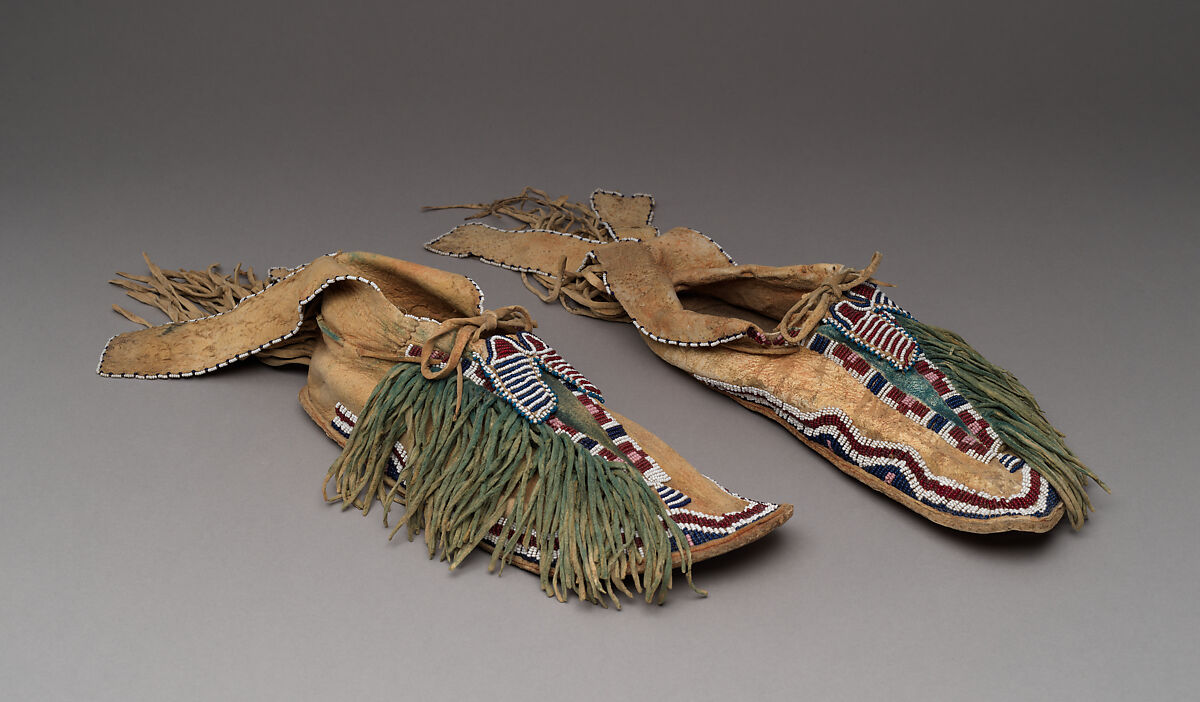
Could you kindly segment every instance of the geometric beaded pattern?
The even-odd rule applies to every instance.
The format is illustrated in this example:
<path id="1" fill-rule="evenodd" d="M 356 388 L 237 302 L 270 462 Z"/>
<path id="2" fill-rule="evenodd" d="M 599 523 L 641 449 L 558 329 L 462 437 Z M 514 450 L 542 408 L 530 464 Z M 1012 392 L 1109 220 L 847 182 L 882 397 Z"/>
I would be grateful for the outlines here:
<path id="1" fill-rule="evenodd" d="M 1012 473 L 1022 469 L 1026 466 L 1025 461 L 1020 457 L 1013 454 L 1005 453 L 999 455 L 998 461 Z"/>
<path id="2" fill-rule="evenodd" d="M 970 432 L 952 422 L 916 398 L 887 381 L 886 376 L 875 368 L 852 347 L 815 332 L 806 343 L 806 348 L 821 354 L 837 363 L 883 402 L 918 424 L 934 432 L 953 447 L 985 463 L 997 455 L 1003 442 L 986 421 L 954 387 L 948 378 L 920 352 L 914 360 L 912 368 L 927 380 L 947 406 L 951 408 Z"/>
<path id="3" fill-rule="evenodd" d="M 687 509 L 683 506 L 667 508 L 671 518 L 680 528 L 691 546 L 695 546 L 728 536 L 766 517 L 778 509 L 776 504 L 750 500 L 728 490 L 713 481 L 713 484 L 728 494 L 747 503 L 742 509 L 718 515 L 714 515 Z"/>
<path id="4" fill-rule="evenodd" d="M 486 358 L 473 354 L 496 391 L 532 423 L 541 423 L 557 409 L 557 400 L 552 389 L 541 377 L 542 370 L 556 376 L 572 389 L 576 389 L 601 402 L 603 398 L 598 388 L 540 338 L 528 331 L 510 336 L 498 335 L 487 338 L 485 342 L 487 353 Z"/>
<path id="5" fill-rule="evenodd" d="M 645 452 L 634 438 L 628 434 L 624 428 L 605 408 L 591 397 L 580 392 L 575 392 L 576 397 L 605 432 L 610 440 L 615 444 L 641 474 L 648 484 L 655 486 L 669 482 L 670 477 L 649 454 Z M 584 438 L 591 439 L 584 434 Z"/>
<path id="6" fill-rule="evenodd" d="M 1003 442 L 990 425 L 956 389 L 947 376 L 921 353 L 914 366 L 915 370 L 927 380 L 939 395 L 945 404 L 954 411 L 967 430 L 955 426 L 945 433 L 948 441 L 986 463 L 997 454 Z M 973 452 L 976 441 L 983 446 L 983 454 L 979 455 Z"/>
<path id="7" fill-rule="evenodd" d="M 909 333 L 897 324 L 892 317 L 893 311 L 884 306 L 876 307 L 871 299 L 848 293 L 846 298 L 831 306 L 826 320 L 862 346 L 900 371 L 906 371 L 911 367 L 918 353 L 918 345 Z"/>
<path id="8" fill-rule="evenodd" d="M 828 448 L 838 456 L 929 507 L 962 517 L 984 519 L 1006 515 L 1045 516 L 1060 502 L 1056 492 L 1041 476 L 1018 457 L 1007 454 L 999 456 L 999 462 L 1012 472 L 1021 474 L 1021 487 L 1012 495 L 993 495 L 931 472 L 917 449 L 902 443 L 873 439 L 862 434 L 847 414 L 839 408 L 831 407 L 805 412 L 760 388 L 738 386 L 702 376 L 694 376 L 700 381 L 714 388 L 767 409 L 809 439 Z"/>
<path id="9" fill-rule="evenodd" d="M 863 283 L 850 290 L 848 294 L 851 298 L 858 298 L 865 301 L 869 301 L 871 308 L 877 311 L 886 311 L 908 317 L 912 317 L 909 313 L 893 301 L 876 285 L 869 283 Z"/>
<path id="10" fill-rule="evenodd" d="M 680 508 L 690 503 L 692 498 L 676 489 L 666 485 L 658 485 L 655 488 L 665 505 L 669 508 Z"/>
<path id="11" fill-rule="evenodd" d="M 517 335 L 528 348 L 532 349 L 534 357 L 544 369 L 561 380 L 568 385 L 581 391 L 600 402 L 604 401 L 601 391 L 579 371 L 567 361 L 552 347 L 535 335 L 529 332 L 522 332 Z"/>
<path id="12" fill-rule="evenodd" d="M 497 335 L 486 339 L 487 357 L 480 361 L 483 371 L 491 381 L 496 393 L 506 400 L 533 424 L 542 423 L 557 407 L 557 399 L 552 389 L 541 377 L 541 366 L 522 340 Z"/>

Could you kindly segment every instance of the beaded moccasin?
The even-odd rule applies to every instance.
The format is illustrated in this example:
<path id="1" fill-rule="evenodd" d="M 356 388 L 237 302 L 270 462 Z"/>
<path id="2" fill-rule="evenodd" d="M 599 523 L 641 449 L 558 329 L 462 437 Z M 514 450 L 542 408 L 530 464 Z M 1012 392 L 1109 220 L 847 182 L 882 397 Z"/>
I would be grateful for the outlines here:
<path id="1" fill-rule="evenodd" d="M 309 415 L 344 450 L 326 476 L 326 496 L 366 513 L 377 500 L 386 516 L 393 503 L 406 507 L 393 533 L 406 525 L 410 535 L 423 531 L 431 557 L 437 552 L 455 568 L 476 546 L 492 551 L 492 567 L 509 563 L 540 575 L 544 591 L 563 600 L 573 590 L 580 598 L 604 604 L 632 587 L 661 602 L 676 566 L 690 575 L 690 565 L 758 539 L 790 518 L 792 506 L 743 499 L 703 476 L 653 434 L 605 406 L 601 391 L 530 330 L 536 326 L 522 307 L 484 310 L 482 293 L 471 279 L 419 265 L 367 253 L 338 253 L 294 269 L 275 269 L 267 282 L 237 269 L 229 278 L 212 271 L 164 271 L 151 264 L 151 275 L 116 280 L 136 299 L 162 308 L 175 322 L 116 336 L 108 342 L 98 368 L 101 375 L 132 378 L 188 378 L 203 375 L 252 356 L 271 364 L 301 363 L 310 367 L 299 401 Z M 128 317 L 149 327 L 144 320 L 117 308 Z"/>
<path id="2" fill-rule="evenodd" d="M 969 532 L 1048 531 L 1066 513 L 1077 528 L 1091 507 L 1083 485 L 1094 477 L 1064 444 L 1061 435 L 1047 422 L 1033 397 L 1012 375 L 990 363 L 952 332 L 925 324 L 890 299 L 873 278 L 879 255 L 863 271 L 830 264 L 778 267 L 736 264 L 716 242 L 696 231 L 680 227 L 661 234 L 653 225 L 653 198 L 597 190 L 587 207 L 528 188 L 522 195 L 484 204 L 458 206 L 478 210 L 470 219 L 494 215 L 515 219 L 523 229 L 503 230 L 477 223 L 463 225 L 427 244 L 431 251 L 457 257 L 471 256 L 521 273 L 528 287 L 546 301 L 559 299 L 569 311 L 606 320 L 632 322 L 658 356 L 715 390 L 776 421 L 846 473 L 939 524 Z"/>

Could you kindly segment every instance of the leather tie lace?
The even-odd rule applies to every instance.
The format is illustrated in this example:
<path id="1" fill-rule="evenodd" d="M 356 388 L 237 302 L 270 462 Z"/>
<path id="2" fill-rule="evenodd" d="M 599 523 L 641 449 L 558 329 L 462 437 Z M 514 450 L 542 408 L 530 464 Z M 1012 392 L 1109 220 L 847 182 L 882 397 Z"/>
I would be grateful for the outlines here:
<path id="1" fill-rule="evenodd" d="M 875 251 L 868 266 L 861 270 L 857 270 L 843 267 L 833 274 L 827 277 L 812 290 L 804 294 L 783 316 L 777 328 L 786 341 L 795 343 L 807 337 L 821 322 L 827 315 L 830 307 L 842 299 L 846 292 L 863 283 L 869 281 L 881 262 L 882 254 Z"/>
<path id="2" fill-rule="evenodd" d="M 595 262 L 584 266 L 577 271 L 567 271 L 567 257 L 563 256 L 559 263 L 557 275 L 521 272 L 522 280 L 526 287 L 544 302 L 559 301 L 565 309 L 573 313 L 609 321 L 631 321 L 622 304 L 607 291 L 603 278 L 604 268 Z M 530 282 L 530 275 L 544 287 L 545 291 L 540 290 Z"/>
<path id="3" fill-rule="evenodd" d="M 457 388 L 456 415 L 461 405 L 463 378 L 461 363 L 462 355 L 469 345 L 489 334 L 513 334 L 531 330 L 537 326 L 525 307 L 514 305 L 485 311 L 474 317 L 455 318 L 444 321 L 436 332 L 428 338 L 422 349 L 420 366 L 423 377 L 430 380 L 443 379 L 457 372 Z M 432 355 L 438 340 L 448 336 L 453 336 L 449 357 L 442 362 L 440 369 L 434 371 Z"/>

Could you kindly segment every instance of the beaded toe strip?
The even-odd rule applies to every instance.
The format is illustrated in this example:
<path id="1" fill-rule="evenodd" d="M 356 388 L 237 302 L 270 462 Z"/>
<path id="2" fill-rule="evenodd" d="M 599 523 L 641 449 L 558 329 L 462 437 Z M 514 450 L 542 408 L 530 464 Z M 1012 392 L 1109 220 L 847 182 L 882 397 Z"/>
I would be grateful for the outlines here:
<path id="1" fill-rule="evenodd" d="M 920 453 L 914 448 L 905 444 L 873 439 L 862 434 L 848 415 L 836 406 L 805 413 L 763 389 L 735 385 L 697 375 L 696 379 L 712 388 L 763 407 L 811 440 L 828 448 L 841 458 L 933 509 L 966 518 L 985 519 L 1001 516 L 1023 516 L 1040 517 L 1049 514 L 1060 501 L 1058 495 L 1040 475 L 1015 456 L 1003 455 L 1000 462 L 1015 473 L 1020 472 L 1022 480 L 1020 490 L 1012 495 L 991 495 L 930 471 Z"/>

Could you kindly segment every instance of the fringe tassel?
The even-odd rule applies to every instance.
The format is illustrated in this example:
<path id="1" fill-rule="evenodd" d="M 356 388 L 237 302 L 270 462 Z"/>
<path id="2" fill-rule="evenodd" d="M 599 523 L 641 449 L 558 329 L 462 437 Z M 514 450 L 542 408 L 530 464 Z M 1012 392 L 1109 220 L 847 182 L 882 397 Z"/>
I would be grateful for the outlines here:
<path id="1" fill-rule="evenodd" d="M 1047 480 L 1062 498 L 1068 519 L 1076 530 L 1082 526 L 1089 511 L 1094 511 L 1085 489 L 1086 481 L 1092 480 L 1108 493 L 1110 489 L 1065 445 L 1063 434 L 1052 426 L 1034 397 L 1011 373 L 991 363 L 954 332 L 897 315 L 895 320 L 914 336 L 928 358 L 946 374 L 955 387 L 980 413 L 1009 447 Z"/>
<path id="2" fill-rule="evenodd" d="M 492 216 L 500 218 L 507 217 L 527 228 L 579 234 L 603 241 L 611 238 L 609 231 L 601 226 L 599 217 L 594 213 L 589 205 L 579 202 L 572 202 L 566 195 L 551 199 L 545 191 L 526 186 L 520 194 L 486 203 L 437 206 L 424 206 L 422 211 L 434 211 L 450 209 L 461 209 L 476 210 L 475 214 L 467 216 L 466 220 L 483 219 Z"/>
<path id="3" fill-rule="evenodd" d="M 541 584 L 546 594 L 565 602 L 571 590 L 580 598 L 606 607 L 609 600 L 619 609 L 618 592 L 633 596 L 624 581 L 629 577 L 648 602 L 662 602 L 672 585 L 672 545 L 677 543 L 688 584 L 692 585 L 690 546 L 658 496 L 631 465 L 604 461 L 543 424 L 532 425 L 500 398 L 468 382 L 463 389 L 460 409 L 456 413 L 457 389 L 451 380 L 425 380 L 416 364 L 400 363 L 375 387 L 343 452 L 327 473 L 324 490 L 333 482 L 344 509 L 354 506 L 367 514 L 376 499 L 383 504 L 385 526 L 392 503 L 406 504 L 406 511 L 391 536 L 407 525 L 410 540 L 422 530 L 431 558 L 440 553 L 453 570 L 477 547 L 501 517 L 506 522 L 494 546 L 489 567 L 492 572 L 516 555 L 517 547 L 538 546 Z M 403 437 L 409 457 L 396 479 L 386 476 L 393 445 Z"/>
<path id="4" fill-rule="evenodd" d="M 124 289 L 129 298 L 160 310 L 173 322 L 182 322 L 205 317 L 231 310 L 244 298 L 261 291 L 274 281 L 274 276 L 264 279 L 257 278 L 252 267 L 243 268 L 238 264 L 231 275 L 226 276 L 218 272 L 219 264 L 214 264 L 204 271 L 188 270 L 165 270 L 155 264 L 143 253 L 150 274 L 146 276 L 117 272 L 121 277 L 108 282 Z M 300 331 L 286 342 L 255 354 L 257 359 L 269 365 L 301 364 L 308 365 L 319 330 L 313 320 L 306 320 Z M 148 328 L 156 325 L 117 305 L 113 305 L 113 310 L 133 322 Z"/>

